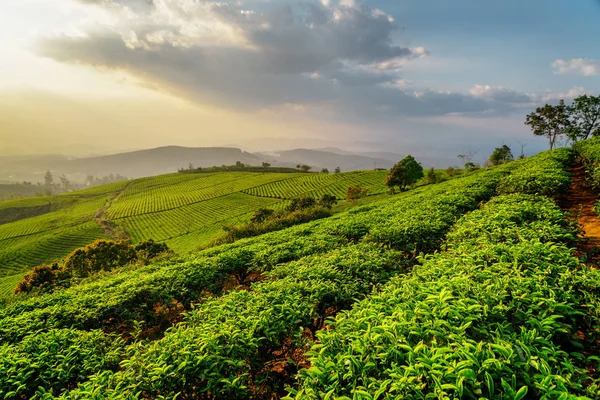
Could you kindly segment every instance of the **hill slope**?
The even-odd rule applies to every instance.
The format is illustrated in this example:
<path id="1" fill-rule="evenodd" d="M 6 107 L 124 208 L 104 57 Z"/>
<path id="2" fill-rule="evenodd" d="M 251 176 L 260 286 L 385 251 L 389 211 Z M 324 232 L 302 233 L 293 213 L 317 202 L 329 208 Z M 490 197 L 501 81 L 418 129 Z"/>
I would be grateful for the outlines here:
<path id="1" fill-rule="evenodd" d="M 166 243 L 178 253 L 189 252 L 220 233 L 224 226 L 248 221 L 254 210 L 263 207 L 277 208 L 285 206 L 288 199 L 305 195 L 331 194 L 343 199 L 348 185 L 362 184 L 372 195 L 384 192 L 385 171 L 364 171 L 331 175 L 296 173 L 227 172 L 187 174 L 171 174 L 116 183 L 50 197 L 38 197 L 0 202 L 0 275 L 5 276 L 20 273 L 30 267 L 60 259 L 71 251 L 96 239 L 120 236 L 130 237 L 135 242 L 151 238 Z"/>
<path id="2" fill-rule="evenodd" d="M 40 397 L 73 399 L 90 398 L 279 398 L 286 395 L 299 400 L 330 398 L 596 398 L 600 388 L 598 348 L 600 319 L 599 270 L 586 268 L 573 253 L 578 233 L 552 198 L 568 190 L 571 152 L 561 149 L 454 180 L 339 213 L 333 217 L 144 266 L 127 268 L 50 294 L 20 298 L 0 308 L 0 394 L 6 398 Z M 235 280 L 235 271 L 253 272 L 248 280 Z"/>

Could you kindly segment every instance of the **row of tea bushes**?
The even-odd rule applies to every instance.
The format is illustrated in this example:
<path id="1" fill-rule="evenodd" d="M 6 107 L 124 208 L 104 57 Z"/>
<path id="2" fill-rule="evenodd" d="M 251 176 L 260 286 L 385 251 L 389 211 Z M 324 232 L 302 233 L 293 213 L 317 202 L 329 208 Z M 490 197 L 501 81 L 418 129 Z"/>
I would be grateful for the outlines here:
<path id="1" fill-rule="evenodd" d="M 299 399 L 466 398 L 531 398 L 544 399 L 597 397 L 600 392 L 599 359 L 600 319 L 600 271 L 583 267 L 568 246 L 577 237 L 559 209 L 549 198 L 527 195 L 511 195 L 495 198 L 482 209 L 469 214 L 459 221 L 448 236 L 447 251 L 425 257 L 412 273 L 394 279 L 379 293 L 359 303 L 350 312 L 339 314 L 329 329 L 320 331 L 310 354 L 311 367 L 300 372 L 298 385 L 290 391 L 290 398 Z"/>

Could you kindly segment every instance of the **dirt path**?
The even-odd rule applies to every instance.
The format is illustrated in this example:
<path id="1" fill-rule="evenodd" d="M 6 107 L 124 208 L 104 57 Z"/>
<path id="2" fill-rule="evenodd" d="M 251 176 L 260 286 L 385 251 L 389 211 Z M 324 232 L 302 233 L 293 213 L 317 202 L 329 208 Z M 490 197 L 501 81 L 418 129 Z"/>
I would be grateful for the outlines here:
<path id="1" fill-rule="evenodd" d="M 126 189 L 130 186 L 132 182 L 130 182 L 121 189 L 114 194 L 114 196 L 107 200 L 104 206 L 97 211 L 94 217 L 97 223 L 103 230 L 106 236 L 110 238 L 128 239 L 129 237 L 128 233 L 121 227 L 118 227 L 110 218 L 107 213 L 107 211 L 114 202 L 119 199 Z"/>
<path id="2" fill-rule="evenodd" d="M 578 221 L 583 230 L 585 236 L 583 241 L 578 246 L 582 256 L 587 256 L 587 259 L 596 258 L 598 254 L 595 254 L 600 247 L 600 219 L 594 210 L 594 206 L 598 198 L 598 191 L 593 188 L 588 180 L 589 178 L 584 166 L 577 162 L 570 170 L 572 177 L 572 183 L 570 189 L 565 198 L 563 207 L 568 210 L 572 211 L 574 216 Z"/>

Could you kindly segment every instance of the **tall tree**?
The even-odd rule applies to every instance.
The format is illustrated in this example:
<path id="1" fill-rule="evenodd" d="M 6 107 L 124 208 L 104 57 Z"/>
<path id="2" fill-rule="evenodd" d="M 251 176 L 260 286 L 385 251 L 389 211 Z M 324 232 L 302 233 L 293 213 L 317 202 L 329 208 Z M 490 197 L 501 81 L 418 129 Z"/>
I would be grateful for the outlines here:
<path id="1" fill-rule="evenodd" d="M 535 112 L 527 115 L 525 124 L 530 126 L 535 136 L 545 136 L 549 141 L 550 149 L 553 149 L 557 139 L 561 136 L 569 132 L 572 125 L 570 120 L 568 107 L 564 104 L 564 100 L 561 100 L 558 106 L 554 106 L 547 104 L 543 107 L 537 108 Z"/>
<path id="2" fill-rule="evenodd" d="M 571 125 L 567 131 L 567 135 L 572 141 L 583 140 L 587 139 L 591 136 L 600 136 L 600 96 L 592 96 L 584 95 L 574 99 L 573 103 L 568 109 Z"/>
<path id="3" fill-rule="evenodd" d="M 54 179 L 52 174 L 49 170 L 45 172 L 44 180 L 44 184 L 46 192 L 48 196 L 52 195 L 54 188 Z"/>
<path id="4" fill-rule="evenodd" d="M 407 187 L 413 185 L 424 176 L 423 169 L 420 163 L 417 162 L 413 156 L 409 155 L 400 161 L 391 169 L 389 174 L 386 179 L 386 184 L 393 191 L 397 185 L 401 191 L 405 190 Z"/>
<path id="5" fill-rule="evenodd" d="M 66 191 L 70 190 L 72 188 L 72 184 L 71 183 L 65 175 L 64 174 L 60 176 L 61 185 L 63 190 Z"/>

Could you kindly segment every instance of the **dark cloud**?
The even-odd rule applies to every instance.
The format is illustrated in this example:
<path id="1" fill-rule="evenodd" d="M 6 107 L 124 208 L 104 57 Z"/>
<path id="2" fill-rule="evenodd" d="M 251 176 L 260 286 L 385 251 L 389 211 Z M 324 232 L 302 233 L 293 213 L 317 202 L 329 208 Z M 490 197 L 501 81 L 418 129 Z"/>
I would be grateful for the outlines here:
<path id="1" fill-rule="evenodd" d="M 349 113 L 365 117 L 377 117 L 405 115 L 443 115 L 453 113 L 506 113 L 531 99 L 526 95 L 503 89 L 476 87 L 468 94 L 409 90 L 386 84 L 400 80 L 398 65 L 426 54 L 423 49 L 414 50 L 394 44 L 392 36 L 398 27 L 390 16 L 381 11 L 364 6 L 323 5 L 312 1 L 296 5 L 268 3 L 256 11 L 236 2 L 180 1 L 165 1 L 150 10 L 152 0 L 112 0 L 117 23 L 91 31 L 84 37 L 60 37 L 41 39 L 36 48 L 39 54 L 66 63 L 74 63 L 126 70 L 169 91 L 192 99 L 212 102 L 225 107 L 246 110 L 280 107 L 290 103 L 309 107 L 318 115 L 322 105 L 342 115 Z M 128 17 L 120 19 L 120 7 L 127 8 Z M 109 0 L 79 0 L 108 5 Z M 130 12 L 145 7 L 132 18 Z"/>

